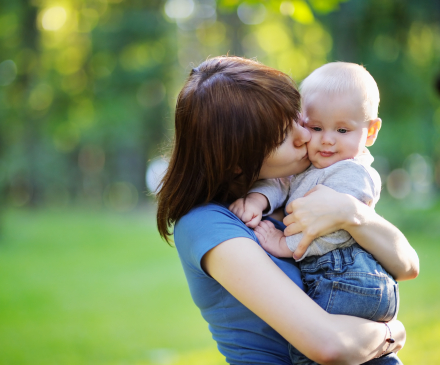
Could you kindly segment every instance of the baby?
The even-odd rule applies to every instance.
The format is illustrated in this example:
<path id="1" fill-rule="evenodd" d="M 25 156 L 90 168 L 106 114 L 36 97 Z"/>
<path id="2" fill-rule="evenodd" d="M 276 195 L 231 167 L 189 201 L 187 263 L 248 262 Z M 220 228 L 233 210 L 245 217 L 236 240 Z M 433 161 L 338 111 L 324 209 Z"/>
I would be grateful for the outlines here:
<path id="1" fill-rule="evenodd" d="M 266 215 L 300 197 L 318 184 L 322 184 L 342 193 L 349 194 L 371 207 L 375 206 L 380 196 L 381 182 L 378 173 L 370 166 L 373 158 L 366 148 L 374 144 L 381 126 L 381 121 L 378 117 L 379 93 L 376 82 L 364 67 L 353 63 L 335 62 L 324 65 L 310 74 L 301 85 L 304 127 L 310 131 L 311 139 L 307 146 L 308 155 L 312 165 L 303 173 L 287 178 L 257 181 L 246 198 L 235 201 L 229 209 L 249 226 L 255 228 L 261 219 L 262 214 Z M 315 239 L 298 261 L 308 295 L 329 313 L 351 315 L 376 321 L 387 322 L 396 316 L 398 308 L 398 286 L 394 280 L 369 253 L 362 249 L 346 231 L 341 230 Z M 302 233 L 286 237 L 281 230 L 271 229 L 260 230 L 259 241 L 267 251 L 277 257 L 292 257 L 302 237 Z M 290 354 L 293 364 L 315 364 L 291 346 Z M 386 362 L 400 364 L 396 357 L 396 362 Z"/>

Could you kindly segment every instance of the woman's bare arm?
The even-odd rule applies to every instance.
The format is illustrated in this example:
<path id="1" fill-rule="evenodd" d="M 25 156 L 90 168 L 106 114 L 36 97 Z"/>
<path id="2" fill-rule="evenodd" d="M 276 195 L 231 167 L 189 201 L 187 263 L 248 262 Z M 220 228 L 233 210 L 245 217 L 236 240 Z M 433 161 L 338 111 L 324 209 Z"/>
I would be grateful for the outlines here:
<path id="1" fill-rule="evenodd" d="M 224 242 L 209 251 L 202 260 L 202 265 L 206 271 L 243 304 L 266 322 L 309 358 L 321 364 L 359 364 L 367 361 L 382 353 L 385 348 L 385 325 L 354 317 L 328 314 L 315 303 L 277 267 L 257 243 L 247 238 L 235 238 Z M 402 324 L 398 321 L 393 321 L 391 324 L 393 335 L 397 342 L 389 350 L 396 351 L 402 347 L 405 341 L 405 332 Z"/>
<path id="2" fill-rule="evenodd" d="M 416 278 L 419 272 L 419 262 L 417 254 L 405 237 L 396 227 L 377 214 L 373 210 L 350 195 L 339 193 L 325 186 L 318 185 L 307 193 L 305 197 L 297 199 L 286 207 L 286 211 L 290 214 L 284 218 L 284 223 L 288 226 L 285 230 L 285 235 L 291 235 L 303 231 L 303 239 L 294 254 L 298 258 L 302 256 L 312 241 L 317 237 L 322 236 L 340 229 L 348 231 L 356 241 L 366 250 L 371 253 L 394 278 L 401 281 Z"/>

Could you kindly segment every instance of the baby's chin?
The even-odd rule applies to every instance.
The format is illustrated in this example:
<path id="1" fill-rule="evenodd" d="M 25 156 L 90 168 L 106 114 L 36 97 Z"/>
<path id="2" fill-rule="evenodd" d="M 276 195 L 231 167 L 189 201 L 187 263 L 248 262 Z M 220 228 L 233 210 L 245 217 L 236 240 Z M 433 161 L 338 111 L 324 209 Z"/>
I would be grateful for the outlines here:
<path id="1" fill-rule="evenodd" d="M 342 160 L 343 159 L 339 159 L 335 158 L 337 156 L 333 156 L 333 158 L 324 158 L 310 159 L 311 162 L 313 166 L 320 169 L 328 167 Z"/>
<path id="2" fill-rule="evenodd" d="M 320 169 L 328 167 L 332 165 L 337 162 L 339 161 L 335 161 L 330 163 L 331 162 L 325 163 L 321 163 L 318 161 L 312 161 L 312 165 L 316 168 Z"/>
<path id="3" fill-rule="evenodd" d="M 345 160 L 354 158 L 355 157 L 339 158 L 335 158 L 335 156 L 332 157 L 334 158 L 323 158 L 310 160 L 313 166 L 319 169 L 325 168 L 330 166 L 338 162 Z"/>

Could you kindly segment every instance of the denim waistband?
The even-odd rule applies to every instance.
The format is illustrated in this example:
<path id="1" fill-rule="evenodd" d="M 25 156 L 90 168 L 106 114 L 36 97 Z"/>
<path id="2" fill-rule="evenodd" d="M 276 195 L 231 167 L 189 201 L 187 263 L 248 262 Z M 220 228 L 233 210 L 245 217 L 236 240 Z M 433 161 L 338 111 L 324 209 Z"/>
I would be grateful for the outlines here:
<path id="1" fill-rule="evenodd" d="M 309 269 L 313 270 L 320 266 L 323 266 L 327 263 L 332 263 L 333 269 L 335 271 L 341 271 L 345 265 L 349 265 L 354 263 L 355 259 L 358 254 L 369 254 L 361 247 L 356 243 L 348 247 L 334 250 L 327 253 L 320 257 L 314 256 L 308 257 L 302 261 L 300 263 L 301 270 L 305 270 Z"/>

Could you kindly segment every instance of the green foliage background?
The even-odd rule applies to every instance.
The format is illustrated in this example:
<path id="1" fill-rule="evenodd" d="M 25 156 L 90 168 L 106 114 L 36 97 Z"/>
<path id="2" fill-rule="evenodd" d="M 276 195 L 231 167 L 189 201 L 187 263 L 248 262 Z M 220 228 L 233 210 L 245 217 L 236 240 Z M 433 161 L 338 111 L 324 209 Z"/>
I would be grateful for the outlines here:
<path id="1" fill-rule="evenodd" d="M 190 68 L 211 55 L 232 54 L 250 57 L 287 72 L 298 82 L 314 69 L 329 61 L 340 60 L 364 64 L 377 81 L 381 92 L 380 112 L 384 125 L 372 154 L 386 158 L 384 174 L 403 164 L 407 155 L 417 153 L 428 156 L 434 168 L 439 159 L 440 95 L 435 86 L 440 76 L 440 51 L 439 4 L 431 1 L 351 0 L 269 1 L 197 0 L 192 14 L 187 18 L 170 18 L 166 12 L 167 6 L 178 15 L 195 2 L 191 0 L 147 1 L 125 0 L 52 0 L 12 1 L 0 0 L 0 183 L 7 205 L 26 206 L 83 204 L 119 210 L 130 210 L 145 199 L 144 171 L 149 160 L 163 153 L 173 134 L 173 110 L 177 94 Z M 251 14 L 244 24 L 239 17 L 240 9 Z"/>
<path id="2" fill-rule="evenodd" d="M 440 357 L 432 338 L 438 338 L 440 298 L 434 270 L 438 249 L 438 188 L 440 184 L 440 3 L 427 0 L 264 0 L 30 0 L 0 1 L 0 208 L 2 215 L 0 230 L 0 363 L 115 364 L 222 364 L 205 324 L 190 299 L 176 253 L 159 240 L 153 223 L 152 200 L 146 196 L 145 171 L 151 160 L 164 154 L 172 140 L 174 107 L 177 94 L 190 69 L 211 55 L 231 54 L 253 58 L 288 73 L 298 83 L 312 71 L 326 62 L 339 60 L 363 64 L 376 80 L 381 94 L 380 116 L 384 121 L 378 140 L 371 150 L 385 187 L 378 210 L 407 233 L 422 259 L 422 274 L 415 282 L 403 283 L 401 317 L 408 329 L 408 343 L 401 356 L 406 364 L 439 363 Z M 406 190 L 400 202 L 387 194 L 397 188 Z"/>

